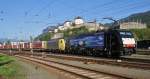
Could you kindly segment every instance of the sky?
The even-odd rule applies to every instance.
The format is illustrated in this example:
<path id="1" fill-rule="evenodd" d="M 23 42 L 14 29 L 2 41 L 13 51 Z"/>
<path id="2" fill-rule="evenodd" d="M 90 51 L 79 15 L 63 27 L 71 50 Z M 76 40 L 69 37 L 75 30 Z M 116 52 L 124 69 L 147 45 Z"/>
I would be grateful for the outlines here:
<path id="1" fill-rule="evenodd" d="M 19 39 L 23 39 L 27 40 L 31 37 L 29 36 L 35 37 L 43 32 L 41 31 L 48 26 L 58 25 L 56 24 L 61 23 L 62 23 L 67 20 L 72 20 L 77 16 L 81 16 L 86 21 L 92 21 L 95 19 L 99 22 L 104 23 L 109 22 L 101 18 L 108 17 L 112 17 L 115 19 L 120 19 L 128 16 L 134 13 L 144 12 L 150 10 L 150 0 L 0 0 L 0 38 Z"/>

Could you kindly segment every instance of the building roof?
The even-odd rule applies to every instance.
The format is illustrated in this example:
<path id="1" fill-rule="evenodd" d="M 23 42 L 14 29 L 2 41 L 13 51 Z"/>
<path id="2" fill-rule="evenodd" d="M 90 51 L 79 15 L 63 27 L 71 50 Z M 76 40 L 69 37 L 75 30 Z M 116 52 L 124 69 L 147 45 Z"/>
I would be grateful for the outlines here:
<path id="1" fill-rule="evenodd" d="M 76 19 L 84 19 L 82 17 L 78 16 L 76 17 L 74 18 Z"/>

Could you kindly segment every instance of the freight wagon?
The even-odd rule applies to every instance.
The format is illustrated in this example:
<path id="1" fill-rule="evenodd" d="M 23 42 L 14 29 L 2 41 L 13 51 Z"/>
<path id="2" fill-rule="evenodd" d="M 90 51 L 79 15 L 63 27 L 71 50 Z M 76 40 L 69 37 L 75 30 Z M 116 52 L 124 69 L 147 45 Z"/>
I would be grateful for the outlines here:
<path id="1" fill-rule="evenodd" d="M 40 50 L 47 49 L 47 41 L 32 41 L 34 42 L 30 43 L 30 47 L 28 48 L 32 49 L 30 48 L 36 49 L 40 49 L 38 50 L 42 49 Z"/>

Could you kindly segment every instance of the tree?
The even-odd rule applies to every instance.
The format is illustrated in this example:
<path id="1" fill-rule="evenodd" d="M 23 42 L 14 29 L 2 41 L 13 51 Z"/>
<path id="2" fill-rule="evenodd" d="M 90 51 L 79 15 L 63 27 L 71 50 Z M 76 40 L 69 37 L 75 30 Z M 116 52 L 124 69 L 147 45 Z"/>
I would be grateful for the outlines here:
<path id="1" fill-rule="evenodd" d="M 11 42 L 12 41 L 8 40 L 7 39 L 6 44 L 11 44 Z"/>

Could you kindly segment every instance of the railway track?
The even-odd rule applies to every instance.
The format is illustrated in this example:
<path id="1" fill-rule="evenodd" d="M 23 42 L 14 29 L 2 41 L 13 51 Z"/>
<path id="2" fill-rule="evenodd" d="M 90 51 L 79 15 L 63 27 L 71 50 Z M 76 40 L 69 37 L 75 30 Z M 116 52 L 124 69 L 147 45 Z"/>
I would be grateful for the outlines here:
<path id="1" fill-rule="evenodd" d="M 56 62 L 48 60 L 48 59 L 37 57 L 34 56 L 30 57 L 23 56 L 17 55 L 17 57 L 18 57 L 29 60 L 34 62 L 38 62 L 38 63 L 46 65 L 57 69 L 62 70 L 66 72 L 67 72 L 77 75 L 81 77 L 80 79 L 131 79 L 129 78 L 117 75 L 104 73 L 88 69 L 79 67 L 66 64 Z"/>
<path id="2" fill-rule="evenodd" d="M 150 50 L 148 49 L 137 49 L 137 52 L 150 52 Z"/>
<path id="3" fill-rule="evenodd" d="M 150 60 L 138 59 L 131 58 L 133 59 L 129 58 L 125 58 L 115 59 L 99 58 L 90 57 L 80 56 L 66 55 L 58 54 L 46 54 L 46 56 L 56 58 L 70 60 L 77 61 L 81 61 L 85 63 L 89 63 L 102 64 L 106 64 L 120 66 L 134 68 L 146 69 L 150 69 Z M 33 54 L 37 56 L 42 56 L 42 54 Z"/>
<path id="4" fill-rule="evenodd" d="M 150 59 L 146 59 L 134 58 L 122 57 L 121 60 L 133 62 L 138 62 L 141 63 L 139 62 L 146 63 L 150 63 Z"/>
<path id="5" fill-rule="evenodd" d="M 133 59 L 129 58 L 125 58 L 115 59 L 99 58 L 92 57 L 80 56 L 69 55 L 57 54 L 45 54 L 45 56 L 50 57 L 62 59 L 77 61 L 81 61 L 85 63 L 89 63 L 100 64 L 104 64 L 113 65 L 126 67 L 135 68 L 146 69 L 150 69 L 150 60 L 138 59 L 131 58 Z M 15 53 L 17 54 L 28 55 L 41 56 L 44 54 L 40 53 L 36 53 L 32 54 L 29 52 L 26 52 L 22 53 Z"/>
<path id="6" fill-rule="evenodd" d="M 46 54 L 47 57 L 51 57 L 56 58 L 63 59 L 76 61 L 80 61 L 86 63 L 102 64 L 104 64 L 113 65 L 127 67 L 132 68 L 134 68 L 147 69 L 145 70 L 150 69 L 150 60 L 142 59 L 127 58 L 113 59 L 104 58 L 100 58 L 96 57 L 97 58 L 93 57 L 79 56 L 70 55 L 56 54 Z M 40 53 L 36 53 L 33 55 L 38 56 L 42 56 L 42 54 Z M 30 55 L 32 54 L 30 53 L 25 53 Z"/>
<path id="7" fill-rule="evenodd" d="M 88 63 L 102 64 L 104 64 L 113 65 L 126 67 L 135 68 L 146 69 L 150 69 L 150 63 L 149 62 L 150 60 L 147 60 L 147 62 L 144 62 L 143 60 L 139 59 L 139 60 L 134 59 L 136 60 L 128 58 L 114 59 L 99 58 L 88 57 L 78 56 L 70 56 L 62 55 L 48 54 L 47 56 L 51 57 L 64 59 L 77 61 L 81 61 L 86 63 L 90 62 Z"/>

